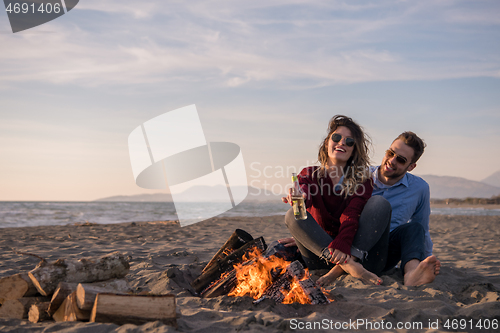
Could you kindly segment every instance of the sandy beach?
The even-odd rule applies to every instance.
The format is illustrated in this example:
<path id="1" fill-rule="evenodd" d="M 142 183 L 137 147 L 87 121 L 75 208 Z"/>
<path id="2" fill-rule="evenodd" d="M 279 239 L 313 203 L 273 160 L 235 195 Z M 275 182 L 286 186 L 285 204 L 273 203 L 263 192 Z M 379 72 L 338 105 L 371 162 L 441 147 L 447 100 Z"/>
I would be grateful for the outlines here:
<path id="1" fill-rule="evenodd" d="M 402 277 L 397 270 L 381 277 L 384 281 L 381 286 L 369 286 L 349 276 L 343 276 L 327 288 L 335 301 L 327 305 L 277 304 L 270 299 L 254 305 L 251 298 L 222 296 L 210 299 L 202 299 L 195 296 L 189 283 L 198 276 L 205 265 L 236 228 L 244 229 L 254 237 L 263 236 L 268 244 L 289 234 L 283 222 L 283 216 L 215 218 L 183 228 L 174 221 L 32 227 L 0 229 L 0 277 L 34 269 L 39 260 L 33 257 L 16 254 L 13 250 L 32 253 L 51 260 L 103 255 L 117 250 L 131 257 L 131 268 L 127 278 L 137 291 L 147 290 L 159 294 L 173 293 L 177 298 L 177 310 L 180 314 L 177 329 L 158 322 L 149 323 L 142 326 L 88 323 L 64 323 L 46 322 L 35 324 L 25 321 L 0 319 L 0 332 L 62 332 L 66 333 L 93 332 L 209 332 L 260 331 L 270 332 L 293 331 L 332 331 L 346 323 L 352 324 L 339 330 L 393 332 L 495 332 L 491 325 L 495 321 L 500 322 L 500 216 L 465 216 L 431 215 L 431 233 L 434 244 L 434 253 L 442 262 L 441 273 L 432 284 L 416 287 L 407 287 L 402 284 Z M 321 329 L 307 330 L 314 322 L 321 323 Z M 357 320 L 360 326 L 352 326 Z M 453 331 L 452 323 L 458 324 Z M 486 321 L 490 327 L 485 329 Z M 443 326 L 448 322 L 450 327 Z"/>

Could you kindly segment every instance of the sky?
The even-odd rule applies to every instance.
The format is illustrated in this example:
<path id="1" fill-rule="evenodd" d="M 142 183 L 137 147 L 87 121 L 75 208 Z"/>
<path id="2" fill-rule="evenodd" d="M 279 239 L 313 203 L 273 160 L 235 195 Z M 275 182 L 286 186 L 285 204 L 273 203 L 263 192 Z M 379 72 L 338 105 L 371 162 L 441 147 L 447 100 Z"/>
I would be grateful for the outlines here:
<path id="1" fill-rule="evenodd" d="M 233 142 L 240 146 L 250 185 L 279 192 L 290 182 L 290 173 L 316 162 L 319 143 L 324 138 L 329 119 L 338 113 L 350 116 L 366 130 L 373 142 L 372 162 L 377 165 L 394 138 L 405 130 L 414 131 L 426 141 L 427 147 L 413 174 L 455 176 L 479 181 L 500 170 L 500 2 L 479 0 L 365 1 L 255 1 L 81 0 L 73 10 L 49 23 L 13 34 L 6 12 L 0 8 L 0 201 L 86 201 L 110 196 L 160 192 L 138 188 L 133 177 L 127 145 L 128 136 L 137 126 L 161 114 L 192 104 L 196 105 L 207 142 Z"/>

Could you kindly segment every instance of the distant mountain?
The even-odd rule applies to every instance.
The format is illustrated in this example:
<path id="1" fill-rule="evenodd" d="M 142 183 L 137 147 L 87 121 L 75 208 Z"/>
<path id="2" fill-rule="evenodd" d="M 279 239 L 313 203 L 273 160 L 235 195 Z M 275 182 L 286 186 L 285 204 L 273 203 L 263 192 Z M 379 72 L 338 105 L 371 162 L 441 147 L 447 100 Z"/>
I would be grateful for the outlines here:
<path id="1" fill-rule="evenodd" d="M 469 197 L 484 198 L 489 198 L 500 194 L 500 187 L 488 185 L 483 182 L 474 181 L 459 177 L 424 175 L 419 175 L 430 185 L 430 190 L 431 198 L 435 199 L 456 198 L 465 198 Z"/>
<path id="2" fill-rule="evenodd" d="M 493 186 L 500 187 L 500 170 L 499 170 L 481 181 L 483 183 Z"/>
<path id="3" fill-rule="evenodd" d="M 172 198 L 170 194 L 164 193 L 156 193 L 154 194 L 144 194 L 134 195 L 124 196 L 126 195 L 114 196 L 94 200 L 100 202 L 172 202 Z"/>
<path id="4" fill-rule="evenodd" d="M 192 202 L 213 201 L 211 202 L 225 201 L 227 197 L 225 195 L 226 191 L 223 186 L 219 185 L 214 186 L 194 186 L 175 196 L 176 200 L 186 202 Z M 268 191 L 250 186 L 248 188 L 248 194 L 244 201 L 266 201 L 280 199 L 281 195 L 277 196 Z M 237 186 L 232 188 L 232 192 L 240 192 L 244 190 L 244 186 Z M 217 194 L 221 192 L 221 196 Z"/>
<path id="5" fill-rule="evenodd" d="M 209 186 L 194 186 L 176 195 L 176 200 L 186 202 L 201 202 L 206 201 L 217 202 L 226 200 L 226 196 L 222 195 L 217 195 L 217 193 L 226 193 L 223 186 L 219 185 L 213 187 Z M 95 200 L 101 202 L 172 202 L 173 200 L 171 194 L 159 193 L 154 194 L 144 194 L 125 196 L 113 196 Z M 248 195 L 244 201 L 249 202 L 275 201 L 280 199 L 282 195 L 273 195 L 270 191 L 248 186 Z M 243 187 L 237 187 L 232 189 L 236 191 L 241 191 Z"/>

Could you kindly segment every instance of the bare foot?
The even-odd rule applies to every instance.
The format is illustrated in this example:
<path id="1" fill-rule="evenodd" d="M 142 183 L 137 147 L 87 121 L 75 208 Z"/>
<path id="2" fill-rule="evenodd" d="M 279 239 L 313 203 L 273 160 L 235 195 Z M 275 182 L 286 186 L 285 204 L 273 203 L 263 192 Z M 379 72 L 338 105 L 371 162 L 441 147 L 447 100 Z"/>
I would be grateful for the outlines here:
<path id="1" fill-rule="evenodd" d="M 405 266 L 404 285 L 409 286 L 418 286 L 429 283 L 433 282 L 437 274 L 439 274 L 441 265 L 440 261 L 433 255 L 420 262 L 415 266 L 417 267 L 412 267 L 413 260 L 407 263 Z"/>
<path id="2" fill-rule="evenodd" d="M 336 266 L 332 268 L 329 272 L 319 278 L 316 282 L 316 284 L 323 287 L 327 286 L 332 283 L 339 277 L 343 274 L 345 273 L 343 269 L 337 265 Z"/>
<path id="3" fill-rule="evenodd" d="M 360 263 L 355 261 L 351 258 L 345 263 L 340 265 L 344 271 L 361 280 L 365 283 L 370 284 L 377 285 L 381 285 L 383 281 L 376 275 L 370 272 L 363 267 Z"/>

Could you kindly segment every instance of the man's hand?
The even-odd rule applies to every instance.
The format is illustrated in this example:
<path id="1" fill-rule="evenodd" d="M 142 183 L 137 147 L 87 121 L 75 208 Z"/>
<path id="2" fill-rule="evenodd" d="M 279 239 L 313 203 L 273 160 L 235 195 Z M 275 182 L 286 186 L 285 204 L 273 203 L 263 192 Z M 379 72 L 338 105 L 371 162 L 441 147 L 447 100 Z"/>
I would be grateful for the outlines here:
<path id="1" fill-rule="evenodd" d="M 292 236 L 291 238 L 287 238 L 281 239 L 278 240 L 279 243 L 284 244 L 285 247 L 289 247 L 296 246 L 296 243 L 294 238 Z"/>

